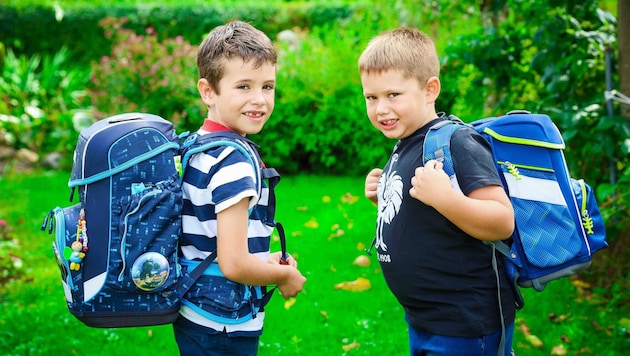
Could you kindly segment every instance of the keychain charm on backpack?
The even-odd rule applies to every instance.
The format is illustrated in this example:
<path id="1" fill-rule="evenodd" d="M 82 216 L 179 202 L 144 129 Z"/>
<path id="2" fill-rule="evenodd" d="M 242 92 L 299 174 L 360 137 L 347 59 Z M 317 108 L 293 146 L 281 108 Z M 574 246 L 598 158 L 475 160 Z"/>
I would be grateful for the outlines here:
<path id="1" fill-rule="evenodd" d="M 70 261 L 70 270 L 76 271 L 80 271 L 80 266 L 86 253 L 88 249 L 87 227 L 84 210 L 81 209 L 77 224 L 77 228 L 76 239 L 71 245 L 71 247 L 66 247 L 64 250 L 64 257 Z"/>
<path id="2" fill-rule="evenodd" d="M 86 222 L 84 209 L 81 209 L 78 221 L 77 228 L 77 241 L 78 241 L 82 244 L 82 248 L 81 249 L 83 253 L 87 253 L 88 251 L 88 245 L 87 226 Z"/>

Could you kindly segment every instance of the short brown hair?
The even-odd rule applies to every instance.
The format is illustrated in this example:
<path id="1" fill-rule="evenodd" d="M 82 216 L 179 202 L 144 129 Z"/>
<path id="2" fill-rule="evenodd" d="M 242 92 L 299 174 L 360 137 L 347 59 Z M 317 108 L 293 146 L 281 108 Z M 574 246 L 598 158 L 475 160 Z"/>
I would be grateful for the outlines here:
<path id="1" fill-rule="evenodd" d="M 277 60 L 277 53 L 271 41 L 268 36 L 248 23 L 240 21 L 231 21 L 224 25 L 219 26 L 215 28 L 208 34 L 199 47 L 197 57 L 197 63 L 199 79 L 206 78 L 213 89 L 218 92 L 218 84 L 224 74 L 224 67 L 225 61 L 236 57 L 240 57 L 246 62 L 253 61 L 253 67 L 258 68 L 265 63 L 276 64 Z"/>
<path id="2" fill-rule="evenodd" d="M 407 77 L 415 78 L 424 86 L 430 77 L 439 77 L 440 65 L 436 49 L 434 43 L 426 34 L 419 30 L 413 28 L 403 27 L 397 29 L 386 31 L 378 35 L 369 42 L 366 48 L 361 55 L 358 62 L 360 73 L 378 73 L 390 70 L 400 70 L 404 72 Z"/>

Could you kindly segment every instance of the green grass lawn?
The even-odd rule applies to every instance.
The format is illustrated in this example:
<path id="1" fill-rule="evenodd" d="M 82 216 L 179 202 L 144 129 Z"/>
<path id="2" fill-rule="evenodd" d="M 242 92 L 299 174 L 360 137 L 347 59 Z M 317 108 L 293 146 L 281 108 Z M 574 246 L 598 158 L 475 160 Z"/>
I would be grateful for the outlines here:
<path id="1" fill-rule="evenodd" d="M 284 224 L 288 237 L 288 250 L 298 259 L 300 268 L 308 280 L 302 294 L 288 303 L 278 295 L 269 304 L 259 355 L 408 355 L 406 328 L 402 310 L 385 285 L 377 262 L 372 256 L 370 267 L 360 267 L 352 263 L 372 240 L 376 210 L 362 195 L 364 178 L 299 176 L 284 177 L 277 190 L 279 205 L 277 219 Z M 11 283 L 0 293 L 0 355 L 73 355 L 150 354 L 155 356 L 178 354 L 170 326 L 117 329 L 90 329 L 71 316 L 65 304 L 58 270 L 51 252 L 52 236 L 39 230 L 44 217 L 51 208 L 68 205 L 67 173 L 46 172 L 41 174 L 21 175 L 0 178 L 0 220 L 6 220 L 20 246 L 17 254 L 23 259 L 22 280 Z M 525 290 L 526 307 L 518 313 L 514 345 L 517 355 L 620 355 L 630 348 L 630 317 L 627 311 L 614 310 L 610 301 L 601 301 L 597 294 L 584 293 L 567 278 L 550 283 L 543 293 Z M 364 291 L 350 291 L 334 289 L 336 284 L 355 280 L 360 277 L 367 279 L 372 287 Z M 618 298 L 627 298 L 627 291 L 617 291 Z"/>

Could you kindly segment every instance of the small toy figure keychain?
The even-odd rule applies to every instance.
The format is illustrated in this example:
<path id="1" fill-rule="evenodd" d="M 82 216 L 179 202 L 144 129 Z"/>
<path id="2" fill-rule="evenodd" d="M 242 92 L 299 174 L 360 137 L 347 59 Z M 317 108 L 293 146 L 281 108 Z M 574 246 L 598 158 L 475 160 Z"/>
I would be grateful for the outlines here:
<path id="1" fill-rule="evenodd" d="M 76 240 L 72 244 L 70 248 L 66 247 L 64 250 L 64 257 L 70 261 L 70 270 L 78 271 L 85 255 L 88 250 L 88 245 L 87 226 L 85 218 L 85 214 L 82 208 L 78 220 L 77 227 Z"/>

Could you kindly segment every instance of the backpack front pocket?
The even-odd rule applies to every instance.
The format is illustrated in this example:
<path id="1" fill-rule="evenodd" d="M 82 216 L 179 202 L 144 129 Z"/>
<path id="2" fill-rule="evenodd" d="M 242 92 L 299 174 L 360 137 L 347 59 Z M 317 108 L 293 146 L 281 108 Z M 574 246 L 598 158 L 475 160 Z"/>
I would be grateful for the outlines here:
<path id="1" fill-rule="evenodd" d="M 569 210 L 571 206 L 567 205 L 559 184 L 556 180 L 553 170 L 520 165 L 503 161 L 502 165 L 505 179 L 515 214 L 516 226 L 525 255 L 532 265 L 542 268 L 561 264 L 571 259 L 579 253 L 582 245 L 581 236 Z M 561 246 L 563 248 L 553 248 L 552 245 Z"/>
<path id="2" fill-rule="evenodd" d="M 133 186 L 134 194 L 122 199 L 114 205 L 113 211 L 117 214 L 119 243 L 121 266 L 113 266 L 113 270 L 118 271 L 117 280 L 121 288 L 133 291 L 159 291 L 173 286 L 178 276 L 178 272 L 176 257 L 177 246 L 181 229 L 181 190 L 177 184 L 177 177 L 173 177 L 170 181 L 160 183 L 153 185 L 138 184 Z"/>

